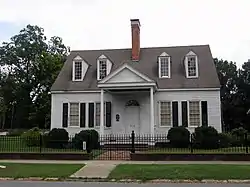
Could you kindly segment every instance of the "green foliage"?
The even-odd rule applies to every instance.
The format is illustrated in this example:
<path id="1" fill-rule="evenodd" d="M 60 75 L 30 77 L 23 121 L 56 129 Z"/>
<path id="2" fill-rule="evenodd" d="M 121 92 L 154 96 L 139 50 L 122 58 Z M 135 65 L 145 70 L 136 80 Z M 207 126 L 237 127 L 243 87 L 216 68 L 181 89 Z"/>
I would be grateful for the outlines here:
<path id="1" fill-rule="evenodd" d="M 244 146 L 246 142 L 246 140 L 244 140 L 248 137 L 246 137 L 247 133 L 247 130 L 242 127 L 238 127 L 240 128 L 236 128 L 231 131 L 232 137 L 232 145 L 235 146 Z"/>
<path id="2" fill-rule="evenodd" d="M 26 144 L 26 145 L 30 147 L 35 146 L 39 146 L 41 145 L 40 141 L 41 143 L 41 134 L 39 128 L 35 127 L 36 128 L 33 128 L 22 134 L 21 136 L 23 140 Z"/>
<path id="3" fill-rule="evenodd" d="M 67 144 L 68 144 L 69 136 L 68 132 L 64 129 L 54 128 L 47 134 L 43 135 L 44 143 L 46 147 L 51 148 L 57 148 L 59 149 L 66 148 Z"/>
<path id="4" fill-rule="evenodd" d="M 99 147 L 99 135 L 97 131 L 95 130 L 82 130 L 82 131 L 75 135 L 75 136 L 72 141 L 73 146 L 77 149 L 83 149 L 83 141 L 87 142 L 86 143 L 86 148 L 88 152 L 91 152 L 92 149 L 95 149 Z"/>
<path id="5" fill-rule="evenodd" d="M 4 66 L 6 71 L 0 75 L 0 97 L 3 96 L 3 102 L 0 102 L 0 106 L 4 106 L 0 112 L 6 116 L 6 121 L 4 118 L 4 124 L 5 128 L 30 128 L 34 126 L 38 126 L 43 128 L 49 126 L 50 116 L 50 97 L 49 93 L 51 86 L 55 80 L 65 60 L 69 50 L 63 43 L 60 37 L 55 36 L 48 40 L 44 33 L 44 29 L 37 26 L 28 25 L 17 34 L 11 37 L 9 42 L 4 42 L 0 47 L 0 66 Z"/>
<path id="6" fill-rule="evenodd" d="M 27 131 L 24 129 L 10 129 L 7 134 L 7 136 L 20 136 L 25 132 Z"/>
<path id="7" fill-rule="evenodd" d="M 233 138 L 232 140 L 232 135 L 229 133 L 219 133 L 218 136 L 219 134 L 218 140 L 219 138 L 219 147 L 222 148 L 226 148 L 231 146 L 232 144 Z"/>
<path id="8" fill-rule="evenodd" d="M 213 149 L 218 148 L 219 144 L 219 135 L 217 131 L 214 127 L 208 126 L 210 127 L 199 127 L 195 128 L 195 131 L 193 135 L 193 140 L 194 146 L 195 148 L 204 149 Z"/>
<path id="9" fill-rule="evenodd" d="M 168 134 L 167 137 L 169 141 L 170 139 L 170 143 L 172 147 L 181 148 L 185 148 L 189 146 L 190 144 L 190 132 L 184 127 L 175 127 L 171 128 L 168 132 Z"/>

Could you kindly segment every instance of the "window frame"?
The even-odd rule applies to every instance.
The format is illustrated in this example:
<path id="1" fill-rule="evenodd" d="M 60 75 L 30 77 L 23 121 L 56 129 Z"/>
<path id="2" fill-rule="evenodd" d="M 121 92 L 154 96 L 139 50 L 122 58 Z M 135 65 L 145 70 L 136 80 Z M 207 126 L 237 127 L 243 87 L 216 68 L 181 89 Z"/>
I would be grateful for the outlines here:
<path id="1" fill-rule="evenodd" d="M 166 100 L 162 100 L 158 101 L 158 109 L 159 113 L 158 111 L 159 116 L 158 114 L 159 123 L 159 127 L 168 127 L 168 128 L 173 126 L 173 123 L 172 114 L 173 116 L 172 112 L 173 114 L 172 107 L 172 101 Z M 161 103 L 164 102 L 169 102 L 170 104 L 170 125 L 162 125 L 161 122 Z"/>
<path id="2" fill-rule="evenodd" d="M 186 55 L 185 60 L 185 65 L 186 77 L 189 78 L 198 78 L 198 59 L 197 55 L 192 52 L 192 54 L 190 54 Z M 192 76 L 189 75 L 189 70 L 188 72 L 189 68 L 188 62 L 189 58 L 195 58 L 195 74 L 194 76 L 190 75 Z"/>
<path id="3" fill-rule="evenodd" d="M 98 77 L 97 78 L 98 80 L 102 80 L 104 78 L 108 75 L 108 59 L 106 58 L 99 58 L 98 61 L 97 68 L 98 66 L 97 71 L 98 69 L 97 75 Z M 103 61 L 105 61 L 106 67 L 106 73 L 104 77 L 103 78 L 99 77 L 101 76 L 101 72 L 99 71 L 101 71 L 100 66 L 101 68 L 100 63 Z"/>
<path id="4" fill-rule="evenodd" d="M 99 104 L 100 106 L 100 111 L 99 118 L 101 115 L 101 102 L 95 102 L 94 105 L 94 127 L 96 128 L 100 128 L 100 123 L 98 127 L 96 124 L 97 121 L 96 120 L 96 105 Z M 108 128 L 109 129 L 113 127 L 111 126 L 112 127 L 107 127 L 106 124 L 107 124 L 106 117 L 106 102 L 110 102 L 109 101 L 105 101 L 104 104 L 104 128 Z M 101 122 L 101 117 L 100 120 Z"/>
<path id="5" fill-rule="evenodd" d="M 72 80 L 75 81 L 82 81 L 83 79 L 83 61 L 81 60 L 74 60 L 73 63 L 73 69 Z M 75 69 L 76 63 L 81 63 L 81 79 L 76 79 L 75 75 L 76 77 L 76 67 Z"/>
<path id="6" fill-rule="evenodd" d="M 170 60 L 171 58 L 168 54 L 164 53 L 162 54 L 158 57 L 158 72 L 159 78 L 171 78 L 171 60 Z M 166 76 L 167 75 L 162 75 L 162 59 L 165 58 L 167 59 L 168 75 Z"/>
<path id="7" fill-rule="evenodd" d="M 201 105 L 201 101 L 199 100 L 191 100 L 187 102 L 188 108 L 187 113 L 188 111 L 188 127 L 193 127 L 194 128 L 203 126 L 202 125 L 202 117 L 201 108 L 202 110 Z M 198 102 L 199 104 L 199 125 L 189 125 L 191 124 L 190 121 L 190 102 Z"/>
<path id="8" fill-rule="evenodd" d="M 68 115 L 68 120 L 69 118 L 68 123 L 68 127 L 71 128 L 80 127 L 80 102 L 69 102 L 68 105 L 68 112 L 69 110 Z M 71 104 L 78 104 L 78 125 L 76 126 L 72 126 L 71 123 L 71 114 L 70 116 L 71 112 L 71 107 L 70 109 Z"/>

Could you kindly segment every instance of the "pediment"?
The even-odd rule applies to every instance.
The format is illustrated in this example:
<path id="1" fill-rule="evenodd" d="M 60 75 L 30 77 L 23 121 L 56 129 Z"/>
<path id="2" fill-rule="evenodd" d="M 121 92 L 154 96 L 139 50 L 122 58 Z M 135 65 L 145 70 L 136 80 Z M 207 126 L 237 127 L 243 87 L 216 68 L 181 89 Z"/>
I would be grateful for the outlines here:
<path id="1" fill-rule="evenodd" d="M 154 82 L 146 76 L 142 74 L 130 66 L 126 64 L 119 68 L 115 71 L 111 73 L 111 74 L 101 81 L 99 82 L 102 83 L 135 83 L 150 82 Z"/>

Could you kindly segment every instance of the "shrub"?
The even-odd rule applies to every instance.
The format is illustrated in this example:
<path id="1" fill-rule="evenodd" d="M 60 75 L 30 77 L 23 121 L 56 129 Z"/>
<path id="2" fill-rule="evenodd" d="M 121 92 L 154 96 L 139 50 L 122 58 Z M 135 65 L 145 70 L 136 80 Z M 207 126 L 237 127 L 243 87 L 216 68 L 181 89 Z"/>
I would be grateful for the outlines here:
<path id="1" fill-rule="evenodd" d="M 247 133 L 247 129 L 246 131 L 243 127 L 238 127 L 240 128 L 236 128 L 231 131 L 232 137 L 232 145 L 235 146 L 241 146 L 245 145 L 246 141 L 245 142 L 245 137 Z"/>
<path id="2" fill-rule="evenodd" d="M 226 148 L 231 146 L 232 144 L 232 135 L 229 133 L 219 133 L 218 136 L 219 141 L 218 144 L 219 142 L 219 147 L 222 148 Z"/>
<path id="3" fill-rule="evenodd" d="M 57 148 L 59 149 L 66 148 L 68 143 L 69 138 L 69 134 L 68 133 L 65 129 L 55 128 L 48 133 L 43 135 L 44 143 L 46 147 L 51 148 Z"/>
<path id="4" fill-rule="evenodd" d="M 7 136 L 20 136 L 27 130 L 23 129 L 10 129 L 7 134 Z"/>
<path id="5" fill-rule="evenodd" d="M 39 128 L 35 127 L 36 128 L 33 128 L 22 134 L 21 137 L 27 146 L 31 147 L 32 146 L 40 146 L 41 142 L 40 144 L 41 140 L 40 142 L 41 134 Z"/>
<path id="6" fill-rule="evenodd" d="M 171 128 L 168 132 L 168 133 L 167 137 L 170 142 L 170 143 L 172 147 L 181 148 L 185 148 L 189 146 L 190 142 L 190 132 L 184 127 L 175 127 Z"/>
<path id="7" fill-rule="evenodd" d="M 87 142 L 86 143 L 86 148 L 88 152 L 91 152 L 92 149 L 95 149 L 99 147 L 99 135 L 97 131 L 95 130 L 82 130 L 82 131 L 75 135 L 75 136 L 72 141 L 72 143 L 76 149 L 83 149 L 83 141 Z"/>
<path id="8" fill-rule="evenodd" d="M 213 149 L 218 148 L 219 144 L 219 135 L 217 131 L 214 127 L 208 126 L 210 127 L 199 127 L 195 128 L 195 131 L 193 135 L 193 140 L 194 146 L 195 148 L 204 149 Z"/>

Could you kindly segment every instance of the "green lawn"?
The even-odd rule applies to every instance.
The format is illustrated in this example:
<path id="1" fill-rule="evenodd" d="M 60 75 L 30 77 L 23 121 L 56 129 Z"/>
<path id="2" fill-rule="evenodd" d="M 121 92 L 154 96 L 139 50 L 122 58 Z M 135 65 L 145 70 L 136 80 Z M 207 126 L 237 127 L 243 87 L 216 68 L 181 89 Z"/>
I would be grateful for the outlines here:
<path id="1" fill-rule="evenodd" d="M 69 176 L 77 171 L 85 165 L 83 164 L 34 164 L 4 163 L 0 163 L 0 165 L 6 166 L 6 168 L 4 169 L 0 169 L 0 177 L 24 178 L 29 177 L 40 177 L 44 178 L 49 177 L 55 177 L 62 178 L 69 177 Z"/>
<path id="2" fill-rule="evenodd" d="M 123 164 L 119 165 L 110 173 L 109 178 L 114 179 L 139 179 L 144 181 L 148 180 L 157 179 L 173 179 L 171 180 L 178 179 L 194 179 L 198 180 L 207 179 L 223 180 L 230 179 L 250 179 L 250 165 L 241 165 L 207 164 L 192 164 L 188 165 L 174 164 L 161 165 L 153 164 L 144 164 L 146 165 L 140 164 Z"/>
<path id="3" fill-rule="evenodd" d="M 206 149 L 193 149 L 193 153 L 200 154 L 207 154 L 222 153 L 226 154 L 241 153 L 246 153 L 246 147 L 230 147 L 228 148 L 210 149 L 204 150 Z M 189 148 L 152 148 L 154 149 L 150 149 L 143 151 L 139 151 L 142 152 L 146 152 L 151 154 L 160 153 L 167 153 L 180 154 L 191 153 L 191 149 Z M 249 151 L 250 153 L 250 148 Z"/>

